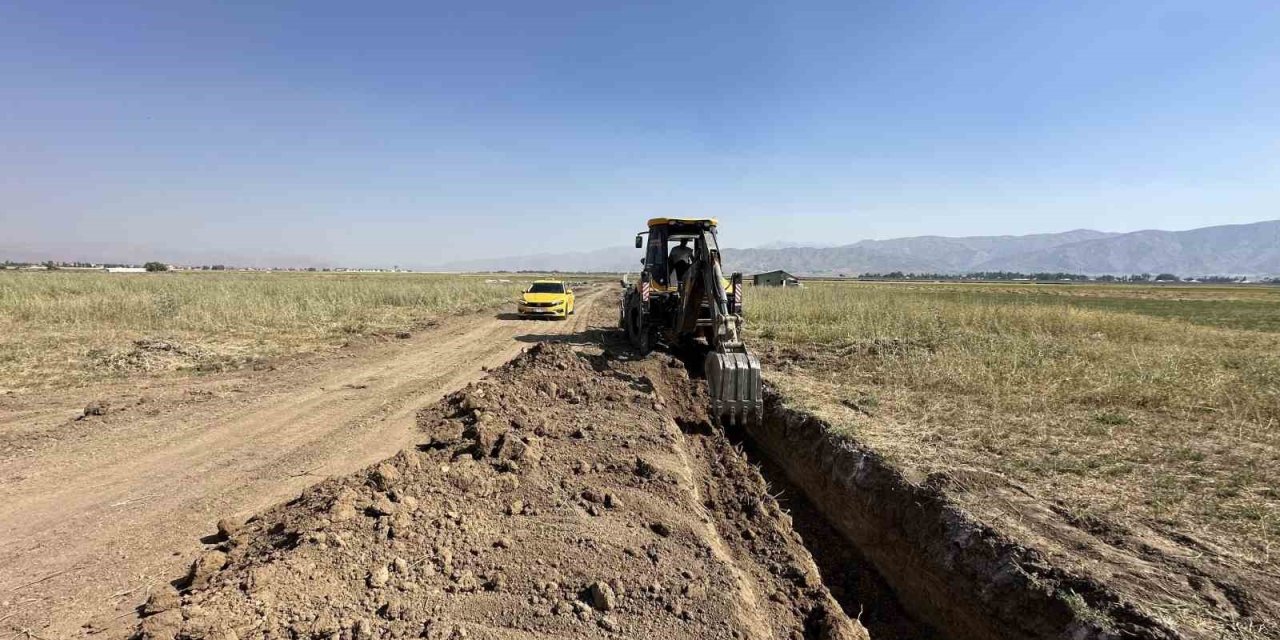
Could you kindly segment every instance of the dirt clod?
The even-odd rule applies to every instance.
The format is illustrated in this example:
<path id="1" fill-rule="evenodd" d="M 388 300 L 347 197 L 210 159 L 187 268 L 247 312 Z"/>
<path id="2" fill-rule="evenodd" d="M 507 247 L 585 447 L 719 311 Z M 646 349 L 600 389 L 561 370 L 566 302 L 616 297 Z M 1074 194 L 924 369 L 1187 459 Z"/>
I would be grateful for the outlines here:
<path id="1" fill-rule="evenodd" d="M 386 585 L 390 579 L 390 572 L 386 566 L 379 566 L 372 569 L 368 574 L 366 581 L 370 588 L 380 588 Z"/>
<path id="2" fill-rule="evenodd" d="M 142 614 L 148 616 L 153 615 L 176 608 L 181 604 L 180 600 L 177 593 L 171 589 L 167 588 L 161 588 L 150 595 L 144 604 Z"/>
<path id="3" fill-rule="evenodd" d="M 619 631 L 619 626 L 616 619 L 614 617 L 606 615 L 601 617 L 598 622 L 599 626 L 607 631 L 614 632 Z"/>
<path id="4" fill-rule="evenodd" d="M 171 640 L 177 636 L 182 627 L 183 616 L 180 610 L 170 609 L 145 618 L 141 621 L 136 638 L 140 640 Z"/>
<path id="5" fill-rule="evenodd" d="M 658 472 L 653 463 L 641 457 L 636 457 L 634 469 L 635 474 L 643 478 L 652 478 L 656 476 Z"/>
<path id="6" fill-rule="evenodd" d="M 592 606 L 596 609 L 602 611 L 610 611 L 614 609 L 616 605 L 616 596 L 612 588 L 608 583 L 601 581 L 597 581 L 590 586 L 589 591 Z"/>
<path id="7" fill-rule="evenodd" d="M 391 501 L 387 495 L 383 494 L 379 494 L 374 499 L 369 508 L 370 515 L 381 516 L 390 516 L 395 514 L 398 510 L 397 505 Z"/>
<path id="8" fill-rule="evenodd" d="M 227 553 L 217 550 L 211 550 L 200 555 L 192 564 L 185 580 L 186 586 L 190 588 L 202 588 L 208 585 L 210 579 L 225 567 L 228 561 Z"/>
<path id="9" fill-rule="evenodd" d="M 110 403 L 105 400 L 96 400 L 86 405 L 82 413 L 82 417 L 97 416 L 102 416 L 107 414 L 110 409 Z"/>
<path id="10" fill-rule="evenodd" d="M 222 518 L 216 524 L 217 535 L 222 539 L 226 540 L 235 536 L 241 529 L 243 525 L 237 520 L 229 518 Z"/>
<path id="11" fill-rule="evenodd" d="M 401 477 L 400 471 L 393 466 L 387 463 L 380 463 L 377 467 L 372 475 L 372 479 L 376 487 L 382 491 L 389 491 L 393 489 Z"/>

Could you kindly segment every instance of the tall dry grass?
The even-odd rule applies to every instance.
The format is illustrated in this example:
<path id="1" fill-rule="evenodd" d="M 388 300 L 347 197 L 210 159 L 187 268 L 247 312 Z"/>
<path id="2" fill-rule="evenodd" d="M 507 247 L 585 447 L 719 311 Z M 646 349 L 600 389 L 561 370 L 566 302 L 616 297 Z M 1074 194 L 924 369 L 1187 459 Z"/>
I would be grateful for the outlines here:
<path id="1" fill-rule="evenodd" d="M 920 473 L 966 467 L 996 471 L 1088 514 L 1161 520 L 1250 553 L 1259 562 L 1280 566 L 1280 364 L 1280 334 L 1203 325 L 1176 312 L 1197 313 L 1199 305 L 1161 309 L 1161 316 L 1091 307 L 1011 303 L 1004 294 L 958 284 L 924 289 L 879 284 L 811 283 L 802 289 L 750 289 L 746 301 L 749 332 L 764 355 L 772 381 L 832 421 L 838 430 L 869 444 Z"/>
<path id="2" fill-rule="evenodd" d="M 850 360 L 877 372 L 885 382 L 915 389 L 969 395 L 982 404 L 1014 408 L 1035 405 L 1050 407 L 1068 403 L 1094 408 L 1127 408 L 1217 411 L 1235 418 L 1280 421 L 1280 334 L 1206 327 L 1178 320 L 1068 306 L 1015 305 L 977 295 L 964 298 L 944 297 L 887 286 L 819 283 L 800 289 L 752 289 L 747 307 L 749 327 L 759 336 L 784 343 L 821 346 L 839 351 L 875 350 L 878 358 Z"/>
<path id="3" fill-rule="evenodd" d="M 122 274 L 62 271 L 58 272 L 0 272 L 0 387 L 13 389 L 81 382 L 134 369 L 187 367 L 214 368 L 243 364 L 278 355 L 330 347 L 352 336 L 404 330 L 436 316 L 472 311 L 513 299 L 523 283 L 487 283 L 480 277 L 413 274 L 187 273 Z M 138 352 L 134 341 L 148 339 L 173 347 L 160 353 Z"/>

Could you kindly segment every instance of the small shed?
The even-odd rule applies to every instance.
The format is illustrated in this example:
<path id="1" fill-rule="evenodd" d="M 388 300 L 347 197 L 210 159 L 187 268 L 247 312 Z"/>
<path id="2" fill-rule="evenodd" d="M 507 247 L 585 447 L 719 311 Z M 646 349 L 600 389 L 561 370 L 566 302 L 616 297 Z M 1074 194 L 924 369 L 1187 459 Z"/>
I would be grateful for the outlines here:
<path id="1" fill-rule="evenodd" d="M 797 286 L 802 286 L 800 280 L 796 277 L 782 270 L 777 270 L 753 275 L 753 284 L 757 286 L 780 286 L 784 287 Z"/>

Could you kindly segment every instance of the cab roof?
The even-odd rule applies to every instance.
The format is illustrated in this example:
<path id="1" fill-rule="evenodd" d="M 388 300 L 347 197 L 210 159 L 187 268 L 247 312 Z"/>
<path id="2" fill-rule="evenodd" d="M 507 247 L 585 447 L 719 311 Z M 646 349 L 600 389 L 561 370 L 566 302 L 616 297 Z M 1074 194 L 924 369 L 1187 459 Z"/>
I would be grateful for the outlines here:
<path id="1" fill-rule="evenodd" d="M 684 225 L 705 225 L 713 227 L 718 226 L 718 220 L 715 218 L 671 218 L 661 217 L 648 220 L 648 227 L 662 226 L 671 224 Z"/>
<path id="2" fill-rule="evenodd" d="M 546 283 L 555 284 L 563 284 L 564 282 L 563 280 L 549 279 L 538 279 L 533 281 L 534 284 Z"/>

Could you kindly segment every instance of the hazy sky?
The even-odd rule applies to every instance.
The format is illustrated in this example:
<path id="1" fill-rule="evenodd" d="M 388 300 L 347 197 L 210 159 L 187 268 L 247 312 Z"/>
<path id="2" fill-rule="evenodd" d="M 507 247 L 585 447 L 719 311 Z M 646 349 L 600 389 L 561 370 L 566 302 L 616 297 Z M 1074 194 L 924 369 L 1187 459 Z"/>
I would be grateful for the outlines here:
<path id="1" fill-rule="evenodd" d="M 1088 227 L 1106 230 L 1173 229 L 1280 218 L 1280 4 L 1273 2 L 951 2 L 557 2 L 75 2 L 0 2 L 0 244 L 102 242 L 307 255 L 342 264 L 424 264 L 456 258 L 623 246 L 651 215 L 720 216 L 723 245 L 749 246 L 778 241 L 839 243 L 907 235 L 1025 233 Z"/>

